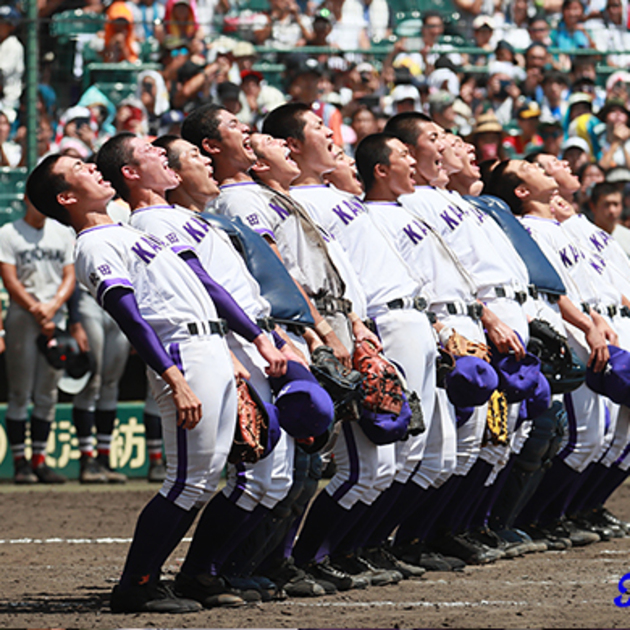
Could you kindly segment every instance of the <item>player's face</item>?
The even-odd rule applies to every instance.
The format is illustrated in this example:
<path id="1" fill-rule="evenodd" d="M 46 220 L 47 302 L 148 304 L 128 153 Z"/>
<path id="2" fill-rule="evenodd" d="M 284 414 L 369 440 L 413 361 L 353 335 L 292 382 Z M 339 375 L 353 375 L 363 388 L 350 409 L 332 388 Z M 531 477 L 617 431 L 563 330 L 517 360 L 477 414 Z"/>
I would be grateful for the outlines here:
<path id="1" fill-rule="evenodd" d="M 442 156 L 445 146 L 441 134 L 442 130 L 436 123 L 424 122 L 421 127 L 421 130 L 414 149 L 414 157 L 417 163 L 417 167 L 418 175 L 426 182 L 431 182 L 438 178 L 440 169 L 442 168 Z"/>
<path id="2" fill-rule="evenodd" d="M 474 145 L 463 141 L 460 137 L 456 139 L 455 149 L 459 154 L 462 160 L 463 166 L 461 174 L 472 179 L 479 179 L 480 175 L 480 170 L 477 164 L 476 154 Z"/>
<path id="3" fill-rule="evenodd" d="M 453 134 L 441 131 L 441 139 L 444 145 L 442 156 L 443 169 L 445 170 L 447 175 L 459 172 L 463 169 L 463 163 L 460 152 L 456 148 L 456 140 L 462 141 L 458 137 Z"/>
<path id="4" fill-rule="evenodd" d="M 396 139 L 387 140 L 387 146 L 391 149 L 391 153 L 389 157 L 390 164 L 389 166 L 388 181 L 390 189 L 397 197 L 406 194 L 413 193 L 415 188 L 415 177 L 416 161 L 406 146 L 400 141 Z"/>
<path id="5" fill-rule="evenodd" d="M 105 180 L 95 164 L 83 162 L 81 159 L 73 158 L 69 156 L 62 156 L 55 164 L 52 170 L 53 174 L 63 174 L 70 191 L 81 201 L 91 205 L 102 203 L 104 208 L 109 200 L 114 197 L 115 191 L 109 182 Z"/>
<path id="6" fill-rule="evenodd" d="M 609 194 L 601 196 L 598 200 L 597 204 L 593 206 L 593 214 L 598 225 L 614 225 L 619 222 L 623 208 L 622 203 L 622 196 L 620 192 L 613 192 Z"/>
<path id="7" fill-rule="evenodd" d="M 332 171 L 336 166 L 335 158 L 333 152 L 333 132 L 324 124 L 323 120 L 312 111 L 309 111 L 303 114 L 304 127 L 303 131 L 304 137 L 303 146 L 305 150 L 303 155 L 311 169 L 323 174 Z"/>
<path id="8" fill-rule="evenodd" d="M 211 159 L 201 154 L 198 147 L 182 139 L 174 142 L 171 146 L 171 150 L 175 151 L 179 157 L 179 166 L 176 171 L 181 180 L 181 185 L 190 190 L 208 197 L 215 197 L 220 193 L 217 181 L 213 177 L 213 169 L 211 163 Z"/>
<path id="9" fill-rule="evenodd" d="M 140 175 L 140 180 L 144 188 L 152 190 L 168 190 L 176 188 L 179 184 L 179 180 L 177 174 L 169 167 L 165 149 L 153 145 L 145 138 L 135 137 L 130 140 L 130 145 L 132 149 L 135 163 L 133 167 Z"/>
<path id="10" fill-rule="evenodd" d="M 285 140 L 273 137 L 267 134 L 256 133 L 251 135 L 251 145 L 258 159 L 269 167 L 270 171 L 270 175 L 283 181 L 293 182 L 300 174 L 300 170 L 297 164 L 290 156 L 290 151 Z"/>
<path id="11" fill-rule="evenodd" d="M 358 196 L 363 195 L 363 187 L 357 176 L 357 170 L 355 164 L 355 160 L 346 154 L 341 147 L 334 145 L 333 154 L 335 158 L 336 168 L 325 177 L 331 183 L 337 188 Z"/>
<path id="12" fill-rule="evenodd" d="M 219 124 L 218 129 L 221 135 L 221 151 L 222 157 L 237 165 L 244 171 L 248 169 L 256 160 L 256 156 L 252 148 L 251 143 L 249 127 L 238 120 L 234 114 L 225 110 L 221 110 L 218 115 Z"/>
<path id="13" fill-rule="evenodd" d="M 554 178 L 548 176 L 540 165 L 522 160 L 511 160 L 505 172 L 516 172 L 522 181 L 524 185 L 529 191 L 533 199 L 544 199 L 549 202 L 552 195 L 557 192 L 558 186 Z"/>
<path id="14" fill-rule="evenodd" d="M 580 183 L 578 177 L 572 174 L 568 161 L 560 160 L 555 156 L 547 154 L 543 154 L 537 157 L 537 161 L 542 167 L 547 175 L 554 178 L 558 185 L 563 189 L 574 192 L 580 189 Z"/>

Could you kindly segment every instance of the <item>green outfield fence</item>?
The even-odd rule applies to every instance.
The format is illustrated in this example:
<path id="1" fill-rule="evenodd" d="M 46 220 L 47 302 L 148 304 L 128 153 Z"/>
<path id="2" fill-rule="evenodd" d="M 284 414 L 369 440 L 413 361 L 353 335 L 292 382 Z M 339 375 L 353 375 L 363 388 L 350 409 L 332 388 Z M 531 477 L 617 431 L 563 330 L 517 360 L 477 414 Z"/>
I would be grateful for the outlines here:
<path id="1" fill-rule="evenodd" d="M 116 423 L 111 446 L 111 465 L 131 478 L 138 477 L 146 477 L 148 470 L 148 460 L 146 451 L 144 426 L 142 419 L 144 402 L 119 403 Z M 78 479 L 79 471 L 79 458 L 78 441 L 72 421 L 72 406 L 68 404 L 59 404 L 56 409 L 56 413 L 47 447 L 47 464 L 71 479 Z M 6 405 L 0 406 L 0 480 L 12 479 L 13 473 L 12 456 L 6 433 L 5 423 Z M 30 458 L 30 448 L 27 443 L 27 454 Z"/>

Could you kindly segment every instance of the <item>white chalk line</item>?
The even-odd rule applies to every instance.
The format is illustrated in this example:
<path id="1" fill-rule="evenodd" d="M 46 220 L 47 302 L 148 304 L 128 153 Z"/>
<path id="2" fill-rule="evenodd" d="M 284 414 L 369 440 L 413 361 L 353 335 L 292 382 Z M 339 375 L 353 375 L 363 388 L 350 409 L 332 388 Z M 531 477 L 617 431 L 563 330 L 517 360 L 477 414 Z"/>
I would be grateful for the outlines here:
<path id="1" fill-rule="evenodd" d="M 517 606 L 519 607 L 532 605 L 529 602 L 523 601 L 480 600 L 479 602 L 459 601 L 441 601 L 437 602 L 421 601 L 405 602 L 383 601 L 355 602 L 306 602 L 289 600 L 278 604 L 285 606 L 312 607 L 337 607 L 360 608 L 383 607 L 406 608 L 432 608 L 439 607 L 452 608 L 498 606 L 502 607 L 509 606 Z M 539 601 L 533 604 L 539 606 Z"/>
<path id="2" fill-rule="evenodd" d="M 0 539 L 0 544 L 61 544 L 130 544 L 133 538 L 127 537 L 123 538 L 119 537 L 87 538 L 64 538 L 54 537 L 42 539 L 38 538 L 31 538 L 26 537 L 14 539 Z M 187 536 L 182 542 L 191 542 L 192 538 Z"/>

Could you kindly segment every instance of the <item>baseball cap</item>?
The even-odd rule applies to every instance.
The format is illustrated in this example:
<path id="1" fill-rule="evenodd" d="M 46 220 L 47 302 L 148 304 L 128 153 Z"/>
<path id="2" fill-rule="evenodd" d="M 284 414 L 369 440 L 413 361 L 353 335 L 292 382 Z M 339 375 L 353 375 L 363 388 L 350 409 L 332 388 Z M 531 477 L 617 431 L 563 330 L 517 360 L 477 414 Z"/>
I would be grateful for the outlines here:
<path id="1" fill-rule="evenodd" d="M 567 102 L 569 109 L 574 105 L 581 103 L 587 103 L 592 106 L 593 96 L 587 93 L 583 92 L 577 92 L 570 95 Z"/>
<path id="2" fill-rule="evenodd" d="M 19 22 L 22 16 L 19 10 L 12 6 L 8 5 L 3 5 L 5 6 L 0 6 L 0 21 L 11 22 L 14 26 Z"/>
<path id="3" fill-rule="evenodd" d="M 590 155 L 590 148 L 586 140 L 583 138 L 575 136 L 567 139 L 562 143 L 561 148 L 561 156 L 563 157 L 568 150 L 573 149 L 580 149 L 589 155 Z"/>
<path id="4" fill-rule="evenodd" d="M 259 82 L 263 81 L 264 77 L 263 77 L 262 73 L 252 69 L 248 69 L 242 71 L 240 75 L 242 83 L 246 78 L 251 78 L 255 79 Z"/>
<path id="5" fill-rule="evenodd" d="M 476 30 L 485 27 L 489 28 L 494 30 L 495 26 L 494 20 L 491 16 L 487 15 L 479 15 L 473 20 L 472 25 L 473 29 Z"/>
<path id="6" fill-rule="evenodd" d="M 256 56 L 256 51 L 254 46 L 251 42 L 243 41 L 239 41 L 234 45 L 232 53 L 235 58 L 239 58 L 251 56 Z"/>
<path id="7" fill-rule="evenodd" d="M 447 91 L 443 90 L 439 90 L 431 94 L 430 93 L 428 100 L 431 113 L 432 112 L 442 112 L 454 103 L 455 99 L 454 95 Z"/>
<path id="8" fill-rule="evenodd" d="M 507 402 L 511 403 L 520 402 L 532 396 L 538 384 L 538 375 L 540 371 L 540 360 L 528 351 L 521 360 L 517 360 L 514 354 L 499 352 L 495 345 L 489 340 L 491 352 L 491 363 L 499 377 L 499 389 L 506 394 Z"/>
<path id="9" fill-rule="evenodd" d="M 472 356 L 456 357 L 456 367 L 445 377 L 445 386 L 448 398 L 453 405 L 459 408 L 464 408 L 480 406 L 487 402 L 495 389 L 499 386 L 499 378 L 496 372 L 490 364 L 480 358 Z"/>
<path id="10" fill-rule="evenodd" d="M 320 435 L 326 432 L 334 420 L 334 407 L 333 402 L 329 395 L 319 384 L 311 372 L 299 363 L 288 360 L 286 373 L 281 377 L 271 377 L 269 380 L 271 388 L 276 397 L 275 404 L 278 410 L 280 426 L 290 435 L 297 439 L 302 439 Z"/>
<path id="11" fill-rule="evenodd" d="M 329 9 L 324 7 L 318 10 L 314 13 L 313 20 L 314 21 L 320 20 L 330 22 L 332 21 L 332 13 Z"/>
<path id="12" fill-rule="evenodd" d="M 526 120 L 540 117 L 541 111 L 539 105 L 534 101 L 530 101 L 529 103 L 519 108 L 517 112 L 517 118 L 522 120 Z"/>
<path id="13" fill-rule="evenodd" d="M 621 166 L 611 168 L 606 174 L 605 181 L 609 183 L 630 183 L 630 169 Z"/>
<path id="14" fill-rule="evenodd" d="M 540 416 L 549 408 L 551 401 L 551 387 L 546 377 L 539 371 L 537 384 L 532 394 L 522 402 L 521 411 L 525 419 L 534 419 Z"/>
<path id="15" fill-rule="evenodd" d="M 611 73 L 606 82 L 606 90 L 609 91 L 618 83 L 630 84 L 630 72 L 622 70 Z"/>
<path id="16" fill-rule="evenodd" d="M 586 376 L 586 383 L 589 388 L 595 392 L 605 396 L 617 404 L 630 405 L 630 353 L 616 346 L 608 345 L 610 356 L 609 360 L 601 372 L 594 372 L 592 365 L 587 367 Z"/>
<path id="17" fill-rule="evenodd" d="M 383 445 L 393 443 L 401 440 L 406 436 L 411 416 L 411 410 L 405 397 L 400 414 L 371 412 L 363 407 L 358 423 L 369 440 L 378 445 Z"/>
<path id="18" fill-rule="evenodd" d="M 415 101 L 419 99 L 419 93 L 416 87 L 407 83 L 402 85 L 398 85 L 392 90 L 391 94 L 392 102 L 399 102 L 410 99 Z"/>

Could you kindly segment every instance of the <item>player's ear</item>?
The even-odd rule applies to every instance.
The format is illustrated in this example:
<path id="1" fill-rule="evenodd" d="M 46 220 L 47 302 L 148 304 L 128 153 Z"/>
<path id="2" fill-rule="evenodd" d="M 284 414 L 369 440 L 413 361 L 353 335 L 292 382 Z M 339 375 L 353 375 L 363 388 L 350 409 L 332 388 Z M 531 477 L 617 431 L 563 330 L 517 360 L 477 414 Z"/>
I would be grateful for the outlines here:
<path id="1" fill-rule="evenodd" d="M 389 174 L 389 167 L 383 163 L 379 163 L 374 166 L 374 173 L 375 179 L 386 179 Z"/>
<path id="2" fill-rule="evenodd" d="M 287 146 L 291 151 L 293 153 L 301 154 L 303 149 L 302 144 L 300 141 L 293 137 L 290 137 L 286 139 Z"/>
<path id="3" fill-rule="evenodd" d="M 139 179 L 140 175 L 136 167 L 132 164 L 126 164 L 121 168 L 121 172 L 124 178 L 134 180 Z"/>
<path id="4" fill-rule="evenodd" d="M 259 159 L 257 159 L 255 163 L 249 169 L 258 174 L 268 172 L 271 168 L 269 164 Z"/>
<path id="5" fill-rule="evenodd" d="M 520 184 L 515 188 L 514 193 L 516 197 L 522 200 L 529 198 L 531 193 L 530 192 L 528 188 L 523 184 Z"/>
<path id="6" fill-rule="evenodd" d="M 71 190 L 67 190 L 57 194 L 56 198 L 58 203 L 63 206 L 66 207 L 70 206 L 78 201 L 76 195 Z"/>
<path id="7" fill-rule="evenodd" d="M 203 138 L 201 145 L 202 150 L 209 155 L 213 155 L 218 154 L 221 150 L 220 142 L 216 140 L 208 138 Z"/>

